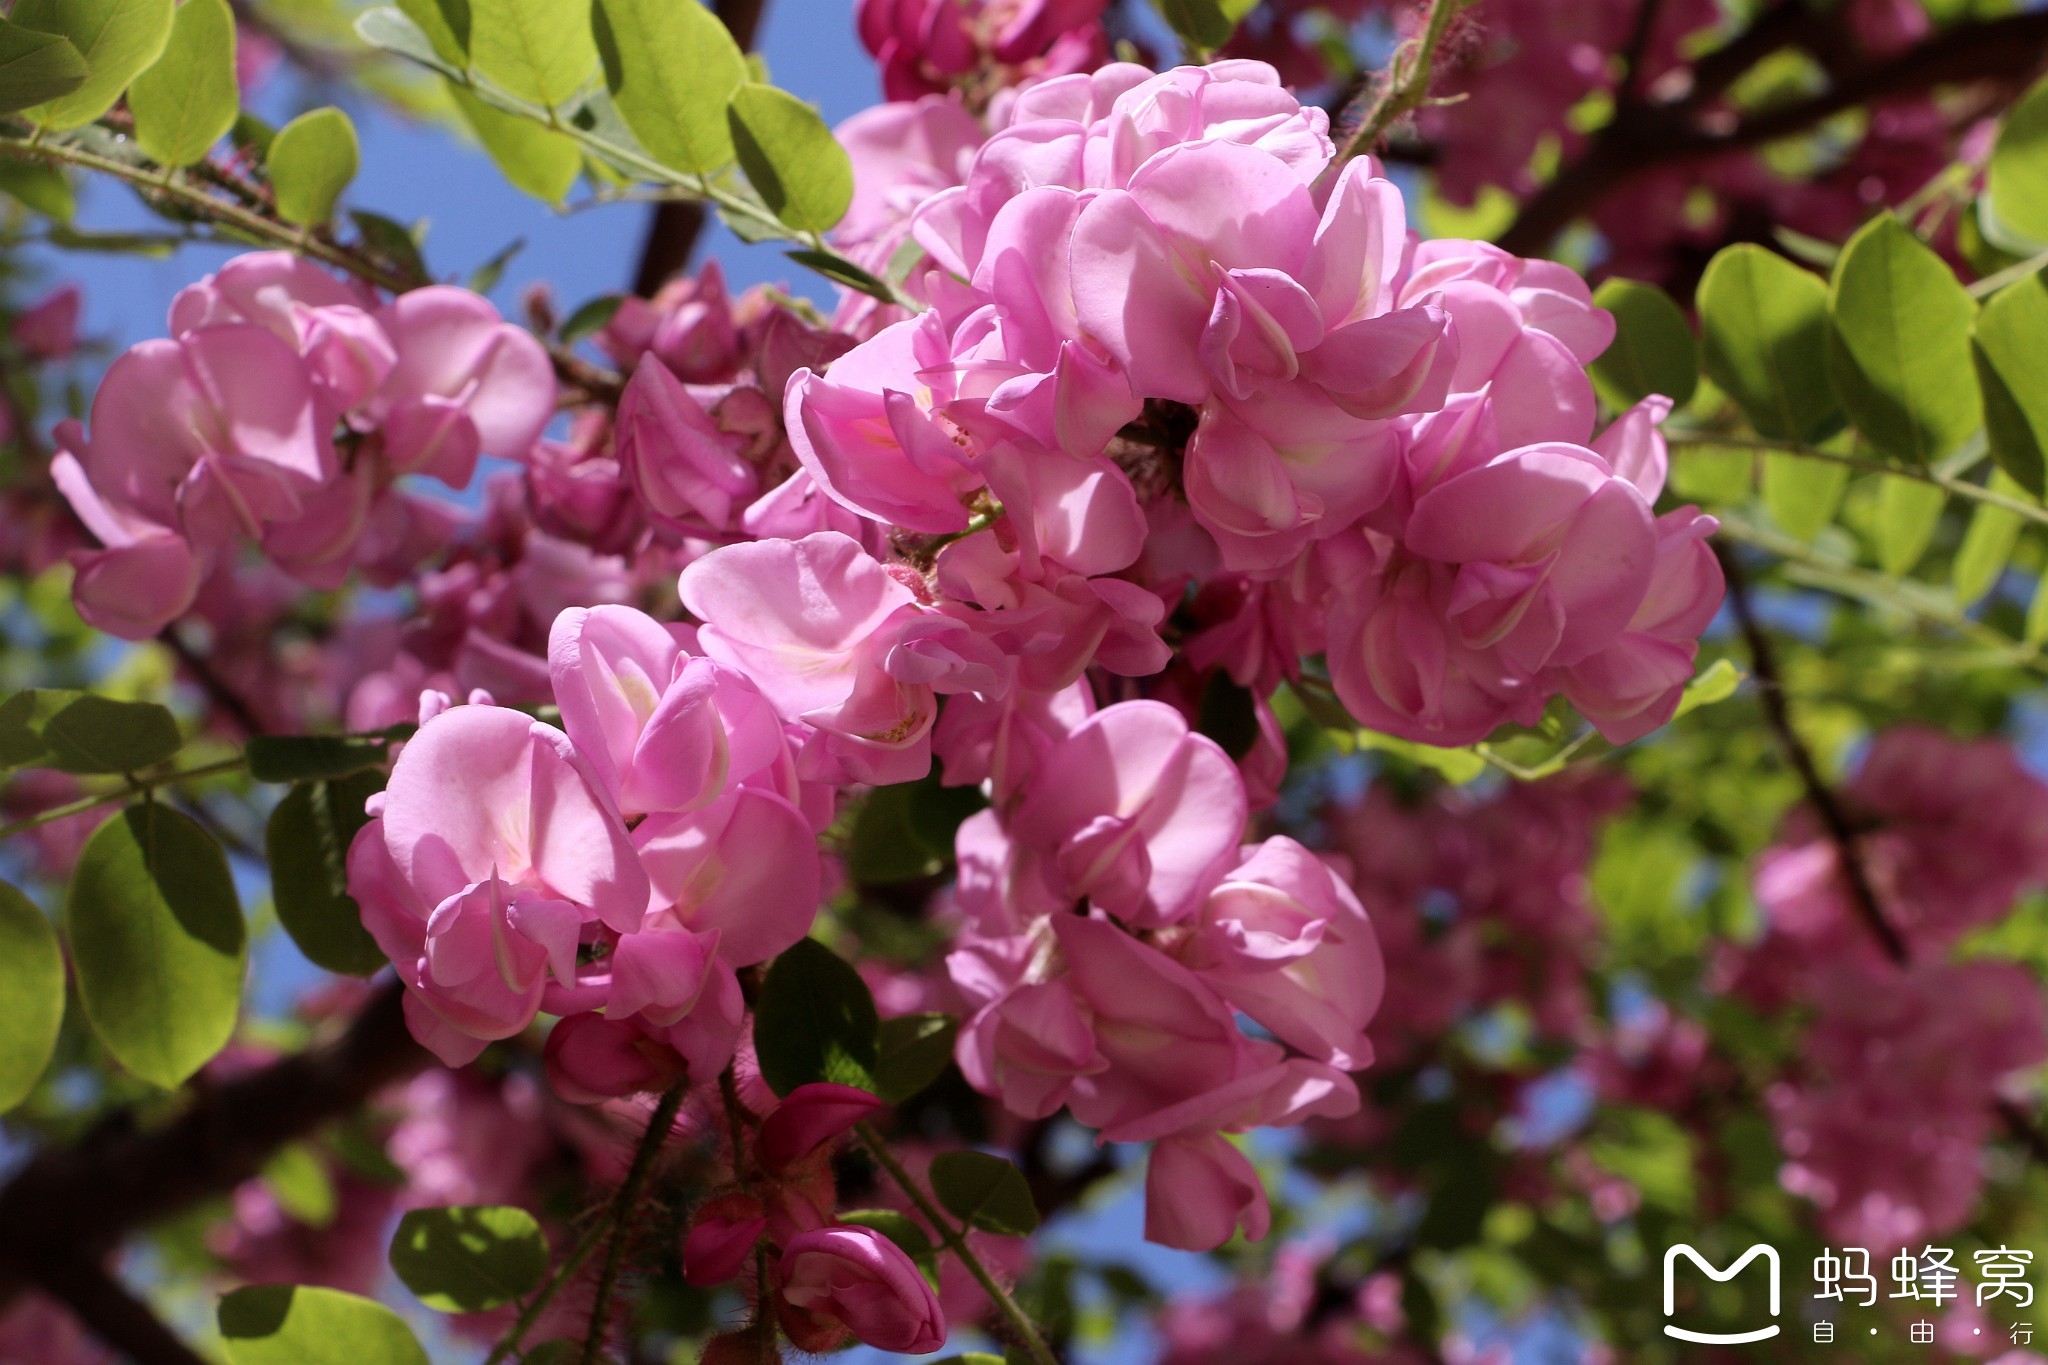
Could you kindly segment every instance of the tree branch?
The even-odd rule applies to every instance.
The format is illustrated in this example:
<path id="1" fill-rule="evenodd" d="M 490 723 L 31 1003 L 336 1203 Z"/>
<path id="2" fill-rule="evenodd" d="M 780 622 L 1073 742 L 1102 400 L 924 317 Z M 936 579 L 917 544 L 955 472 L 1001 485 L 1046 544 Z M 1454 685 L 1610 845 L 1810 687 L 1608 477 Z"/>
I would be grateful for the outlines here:
<path id="1" fill-rule="evenodd" d="M 1905 940 L 1887 918 L 1864 859 L 1858 832 L 1839 798 L 1820 773 L 1809 748 L 1793 726 L 1773 645 L 1756 617 L 1745 570 L 1733 551 L 1717 543 L 1716 550 L 1727 584 L 1727 599 L 1752 658 L 1753 672 L 1765 718 L 1784 755 L 1801 782 L 1809 805 L 1814 809 L 1836 851 L 1837 862 L 1852 903 L 1890 959 L 1903 967 L 1911 956 Z"/>
<path id="2" fill-rule="evenodd" d="M 699 200 L 665 202 L 654 206 L 634 277 L 633 292 L 642 297 L 651 297 L 670 279 L 685 270 L 707 219 L 707 205 Z M 715 11 L 743 51 L 752 51 L 767 0 L 717 0 Z"/>
<path id="3" fill-rule="evenodd" d="M 1636 106 L 1607 125 L 1584 153 L 1527 201 L 1498 242 L 1504 249 L 1524 255 L 1540 254 L 1569 222 L 1592 209 L 1625 182 L 1651 169 L 1690 163 L 1758 146 L 1805 131 L 1835 115 L 1879 99 L 1921 94 L 1945 84 L 1984 79 L 2024 80 L 2048 59 L 2048 12 L 2038 10 L 1955 26 L 1897 56 L 1838 74 L 1828 90 L 1804 100 L 1757 112 L 1721 130 L 1695 121 L 1723 85 L 1740 73 L 1715 68 L 1717 84 L 1701 82 L 1674 103 Z M 1739 37 L 1728 46 L 1760 57 L 1785 45 L 1796 35 L 1791 23 L 1772 10 L 1757 26 L 1768 26 L 1772 41 L 1752 44 Z"/>
<path id="4" fill-rule="evenodd" d="M 95 1263 L 64 1254 L 48 1257 L 39 1268 L 39 1280 L 47 1292 L 64 1303 L 100 1340 L 139 1365 L 208 1365 L 205 1359 L 184 1342 L 156 1314 L 153 1309 Z"/>
<path id="5" fill-rule="evenodd" d="M 205 1090 L 182 1114 L 164 1126 L 143 1132 L 130 1110 L 113 1114 L 73 1147 L 42 1150 L 0 1192 L 0 1295 L 37 1283 L 62 1296 L 63 1287 L 50 1281 L 54 1266 L 96 1265 L 128 1235 L 251 1179 L 278 1149 L 359 1108 L 376 1092 L 426 1066 L 432 1057 L 410 1037 L 403 1018 L 401 988 L 387 979 L 340 1036 Z"/>

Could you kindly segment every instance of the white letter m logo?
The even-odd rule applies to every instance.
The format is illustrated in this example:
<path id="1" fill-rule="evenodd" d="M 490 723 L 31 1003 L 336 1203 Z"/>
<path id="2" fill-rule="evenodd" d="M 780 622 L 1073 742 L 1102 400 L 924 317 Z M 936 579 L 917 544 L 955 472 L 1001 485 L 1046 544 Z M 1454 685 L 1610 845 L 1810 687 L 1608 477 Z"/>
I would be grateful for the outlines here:
<path id="1" fill-rule="evenodd" d="M 1760 1255 L 1767 1261 L 1770 1278 L 1770 1313 L 1775 1319 L 1781 1308 L 1780 1259 L 1775 1248 L 1765 1244 L 1752 1245 L 1725 1271 L 1710 1265 L 1691 1245 L 1679 1244 L 1668 1248 L 1663 1261 L 1663 1311 L 1668 1319 L 1675 1311 L 1674 1268 L 1681 1254 L 1690 1260 L 1714 1282 L 1728 1282 Z M 1777 1335 L 1780 1329 L 1776 1324 L 1743 1333 L 1699 1333 L 1668 1324 L 1663 1329 L 1666 1336 L 1693 1343 L 1723 1345 L 1754 1343 Z"/>

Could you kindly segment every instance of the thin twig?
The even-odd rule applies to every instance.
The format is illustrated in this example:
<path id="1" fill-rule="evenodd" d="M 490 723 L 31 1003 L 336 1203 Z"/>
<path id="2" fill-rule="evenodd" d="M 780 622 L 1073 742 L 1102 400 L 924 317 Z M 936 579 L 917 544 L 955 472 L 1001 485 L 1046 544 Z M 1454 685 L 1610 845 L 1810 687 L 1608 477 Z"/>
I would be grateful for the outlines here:
<path id="1" fill-rule="evenodd" d="M 1358 125 L 1342 142 L 1324 174 L 1330 177 L 1358 153 L 1371 151 L 1390 127 L 1424 103 L 1434 74 L 1436 52 L 1452 20 L 1474 0 L 1432 0 L 1421 34 L 1401 44 L 1390 59 L 1385 78 L 1371 107 L 1359 117 Z"/>
<path id="2" fill-rule="evenodd" d="M 167 646 L 207 695 L 242 731 L 245 737 L 253 737 L 265 733 L 265 727 L 248 702 L 212 668 L 210 659 L 194 650 L 173 623 L 164 627 L 156 637 Z"/>
<path id="3" fill-rule="evenodd" d="M 1849 469 L 1930 484 L 1960 498 L 1998 508 L 2042 525 L 2048 525 L 2048 507 L 1926 467 L 1901 464 L 1868 457 L 1740 436 L 1723 436 L 1705 432 L 1677 431 L 1668 433 L 1669 444 L 1677 448 L 1706 448 L 1746 450 L 1838 465 Z"/>
<path id="4" fill-rule="evenodd" d="M 609 1225 L 609 1219 L 601 1217 L 593 1222 L 578 1240 L 547 1282 L 527 1302 L 512 1325 L 494 1346 L 485 1361 L 485 1365 L 497 1365 L 519 1350 L 527 1333 L 531 1331 L 545 1310 L 581 1270 L 600 1244 Z"/>
<path id="5" fill-rule="evenodd" d="M 623 1262 L 629 1238 L 627 1228 L 657 1156 L 672 1127 L 687 1088 L 686 1083 L 679 1083 L 661 1096 L 638 1143 L 625 1178 L 616 1195 L 609 1214 L 610 1239 L 595 1294 L 580 1360 L 581 1365 L 598 1365 L 607 1328 L 610 1303 Z"/>
<path id="6" fill-rule="evenodd" d="M 134 797 L 149 795 L 158 788 L 242 770 L 247 764 L 246 757 L 238 756 L 197 767 L 169 772 L 160 776 L 129 776 L 122 787 L 55 807 L 0 827 L 0 840 L 36 827 Z"/>
<path id="7" fill-rule="evenodd" d="M 1716 549 L 1727 584 L 1727 598 L 1752 658 L 1753 674 L 1767 723 L 1804 788 L 1808 803 L 1814 809 L 1835 849 L 1839 867 L 1853 905 L 1892 962 L 1904 966 L 1911 956 L 1906 942 L 1887 917 L 1863 857 L 1858 830 L 1836 794 L 1820 772 L 1810 750 L 1793 725 L 1773 645 L 1756 617 L 1745 571 L 1737 554 L 1718 543 Z"/>
<path id="8" fill-rule="evenodd" d="M 918 1211 L 937 1232 L 943 1245 L 952 1252 L 995 1304 L 1017 1336 L 1019 1342 L 1037 1365 L 1059 1365 L 1058 1359 L 1014 1297 L 1004 1289 L 968 1244 L 963 1229 L 956 1226 L 923 1187 L 916 1181 L 870 1125 L 864 1122 L 855 1125 L 856 1135 L 873 1158 L 884 1168 Z"/>

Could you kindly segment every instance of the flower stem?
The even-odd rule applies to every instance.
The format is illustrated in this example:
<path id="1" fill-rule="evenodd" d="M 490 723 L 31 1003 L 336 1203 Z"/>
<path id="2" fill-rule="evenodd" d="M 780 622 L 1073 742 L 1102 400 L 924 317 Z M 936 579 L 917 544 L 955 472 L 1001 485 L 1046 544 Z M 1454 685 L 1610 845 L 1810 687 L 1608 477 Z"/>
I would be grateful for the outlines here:
<path id="1" fill-rule="evenodd" d="M 523 1308 L 511 1327 L 493 1348 L 484 1365 L 497 1365 L 519 1349 L 524 1338 L 548 1306 L 581 1269 L 598 1247 L 609 1224 L 609 1217 L 597 1219 L 582 1235 L 550 1279 Z"/>
<path id="2" fill-rule="evenodd" d="M 157 788 L 241 770 L 246 766 L 246 758 L 239 756 L 206 765 L 172 772 L 156 777 L 127 777 L 122 787 L 55 807 L 0 827 L 0 840 L 36 827 L 134 797 L 151 795 Z"/>
<path id="3" fill-rule="evenodd" d="M 967 1243 L 964 1228 L 957 1227 L 893 1154 L 871 1126 L 864 1122 L 855 1125 L 856 1135 L 873 1158 L 883 1167 L 920 1213 L 938 1233 L 942 1244 L 951 1251 L 997 1306 L 1036 1365 L 1059 1365 L 1058 1358 L 1041 1336 L 1037 1328 L 1012 1295 L 1003 1288 Z"/>
<path id="4" fill-rule="evenodd" d="M 610 1303 L 623 1262 L 628 1240 L 624 1226 L 638 1202 L 654 1163 L 679 1110 L 687 1085 L 681 1082 L 662 1095 L 635 1150 L 628 1172 L 613 1201 L 607 1221 L 610 1228 L 610 1241 L 597 1286 L 580 1360 L 582 1365 L 595 1365 L 599 1363 Z"/>
<path id="5" fill-rule="evenodd" d="M 1437 50 L 1452 21 L 1473 0 L 1432 0 L 1422 33 L 1400 45 L 1392 56 L 1379 95 L 1361 119 L 1358 127 L 1342 142 L 1325 175 L 1332 175 L 1358 153 L 1371 150 L 1394 123 L 1421 105 L 1427 97 Z"/>

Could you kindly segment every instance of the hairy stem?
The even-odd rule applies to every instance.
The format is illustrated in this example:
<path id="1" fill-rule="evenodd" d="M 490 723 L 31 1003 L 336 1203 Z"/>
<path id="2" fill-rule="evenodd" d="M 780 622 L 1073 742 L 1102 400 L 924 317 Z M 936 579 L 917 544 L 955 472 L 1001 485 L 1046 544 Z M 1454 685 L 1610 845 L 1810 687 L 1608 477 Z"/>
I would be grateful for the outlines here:
<path id="1" fill-rule="evenodd" d="M 1058 1359 L 1014 1297 L 1004 1289 L 967 1243 L 964 1228 L 958 1227 L 904 1167 L 870 1125 L 864 1122 L 857 1124 L 854 1131 L 868 1152 L 887 1173 L 939 1235 L 942 1245 L 951 1251 L 996 1305 L 1036 1365 L 1059 1365 Z"/>
<path id="2" fill-rule="evenodd" d="M 1452 21 L 1473 0 L 1432 0 L 1421 34 L 1403 43 L 1393 55 L 1375 101 L 1361 116 L 1357 127 L 1343 140 L 1327 174 L 1332 174 L 1360 152 L 1370 151 L 1393 124 L 1422 105 L 1426 98 L 1434 70 L 1436 53 Z"/>
<path id="3" fill-rule="evenodd" d="M 626 1227 L 682 1103 L 687 1085 L 679 1083 L 661 1096 L 638 1143 L 625 1178 L 614 1199 L 607 1218 L 611 1236 L 596 1289 L 580 1360 L 582 1365 L 598 1365 L 612 1298 L 624 1260 L 628 1241 Z"/>
<path id="4" fill-rule="evenodd" d="M 525 1337 L 545 1310 L 581 1270 L 602 1241 L 609 1223 L 607 1218 L 598 1218 L 581 1236 L 547 1282 L 522 1309 L 516 1320 L 487 1356 L 485 1365 L 497 1365 L 518 1351 Z"/>

